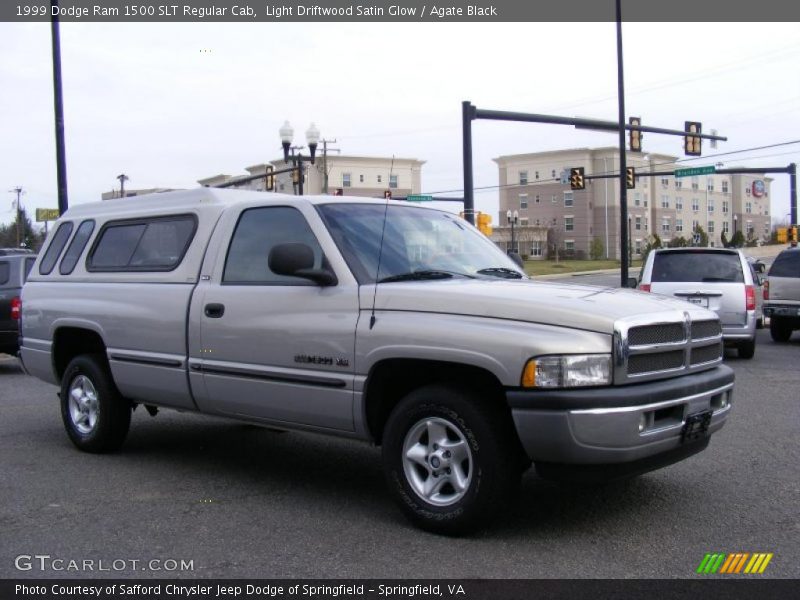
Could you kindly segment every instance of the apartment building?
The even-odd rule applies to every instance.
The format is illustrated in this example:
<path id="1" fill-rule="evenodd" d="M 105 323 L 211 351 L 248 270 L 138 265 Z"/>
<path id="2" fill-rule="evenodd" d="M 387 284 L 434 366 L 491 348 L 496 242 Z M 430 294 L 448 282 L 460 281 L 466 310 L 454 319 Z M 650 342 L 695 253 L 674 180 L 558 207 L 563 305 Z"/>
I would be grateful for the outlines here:
<path id="1" fill-rule="evenodd" d="M 419 194 L 421 190 L 421 168 L 425 161 L 406 158 L 329 155 L 325 157 L 317 156 L 314 165 L 307 162 L 303 163 L 305 177 L 303 194 L 333 194 L 340 190 L 344 195 L 382 198 L 387 190 L 395 197 L 402 197 L 411 194 Z M 246 167 L 247 175 L 234 176 L 226 175 L 218 175 L 197 180 L 200 185 L 211 186 L 226 184 L 236 188 L 259 190 L 265 190 L 264 176 L 268 163 L 277 171 L 291 166 L 291 161 L 286 163 L 281 157 L 269 162 Z M 283 193 L 294 193 L 296 189 L 289 172 L 275 176 L 275 191 Z"/>
<path id="2" fill-rule="evenodd" d="M 618 177 L 586 179 L 586 190 L 570 190 L 567 175 L 571 168 L 583 167 L 586 176 L 617 175 L 620 167 L 619 152 L 615 147 L 593 148 L 504 156 L 493 159 L 498 164 L 500 189 L 497 228 L 506 229 L 508 210 L 519 214 L 518 227 L 544 230 L 566 255 L 589 257 L 592 241 L 597 237 L 603 244 L 603 257 L 620 258 L 620 198 Z M 770 178 L 757 175 L 713 174 L 678 178 L 660 173 L 696 165 L 679 163 L 674 155 L 629 153 L 626 158 L 628 167 L 634 167 L 637 174 L 635 188 L 628 190 L 628 228 L 633 252 L 637 254 L 656 233 L 665 245 L 678 236 L 691 240 L 694 228 L 699 225 L 705 230 L 712 246 L 722 246 L 722 233 L 729 241 L 738 229 L 749 239 L 768 240 L 770 232 Z M 520 240 L 520 253 L 536 256 L 535 248 Z M 544 235 L 540 232 L 530 236 L 539 239 Z"/>

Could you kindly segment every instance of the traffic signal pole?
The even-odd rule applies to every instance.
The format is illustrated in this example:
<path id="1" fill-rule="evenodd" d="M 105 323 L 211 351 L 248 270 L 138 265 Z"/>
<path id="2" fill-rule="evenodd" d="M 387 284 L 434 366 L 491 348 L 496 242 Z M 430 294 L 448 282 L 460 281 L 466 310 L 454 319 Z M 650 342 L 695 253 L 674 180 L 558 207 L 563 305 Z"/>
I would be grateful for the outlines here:
<path id="1" fill-rule="evenodd" d="M 620 196 L 620 248 L 621 270 L 620 274 L 621 284 L 623 288 L 628 286 L 629 259 L 628 246 L 628 217 L 626 177 L 627 171 L 627 159 L 625 133 L 624 75 L 623 66 L 622 33 L 621 0 L 616 0 L 616 27 L 617 49 L 618 85 L 618 125 L 620 168 L 619 178 Z"/>

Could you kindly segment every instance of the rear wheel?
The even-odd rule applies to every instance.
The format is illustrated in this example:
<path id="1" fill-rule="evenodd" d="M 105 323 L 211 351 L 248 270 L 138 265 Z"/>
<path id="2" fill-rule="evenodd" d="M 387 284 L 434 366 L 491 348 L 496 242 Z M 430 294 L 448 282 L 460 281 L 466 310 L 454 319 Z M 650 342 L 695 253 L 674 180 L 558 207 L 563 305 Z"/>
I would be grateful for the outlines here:
<path id="1" fill-rule="evenodd" d="M 784 319 L 772 316 L 770 320 L 770 332 L 772 339 L 776 342 L 788 342 L 792 334 L 792 330 L 791 323 Z"/>
<path id="2" fill-rule="evenodd" d="M 71 361 L 64 373 L 60 394 L 62 418 L 67 433 L 71 440 L 79 449 L 89 452 L 98 453 L 116 450 L 122 445 L 128 433 L 131 416 L 131 405 L 119 393 L 114 383 L 105 359 L 102 355 L 95 354 L 79 355 Z"/>
<path id="3" fill-rule="evenodd" d="M 508 416 L 470 392 L 438 385 L 431 385 L 413 391 L 396 406 L 387 421 L 383 443 L 383 465 L 389 488 L 405 513 L 417 526 L 430 531 L 453 535 L 471 531 L 500 514 L 521 477 L 521 461 L 514 442 L 516 434 Z"/>
<path id="4" fill-rule="evenodd" d="M 739 358 L 746 359 L 752 359 L 754 356 L 756 345 L 756 341 L 757 340 L 753 339 L 737 343 L 737 350 Z"/>

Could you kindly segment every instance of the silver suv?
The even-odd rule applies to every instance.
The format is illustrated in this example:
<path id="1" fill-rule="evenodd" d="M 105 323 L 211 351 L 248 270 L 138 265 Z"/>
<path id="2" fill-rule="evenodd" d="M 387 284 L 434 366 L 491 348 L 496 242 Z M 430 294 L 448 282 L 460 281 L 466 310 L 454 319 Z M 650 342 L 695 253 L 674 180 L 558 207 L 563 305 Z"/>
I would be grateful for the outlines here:
<path id="1" fill-rule="evenodd" d="M 698 306 L 715 311 L 720 317 L 724 343 L 729 346 L 736 346 L 739 357 L 749 359 L 754 356 L 756 341 L 757 316 L 756 288 L 760 283 L 741 251 L 733 249 L 713 248 L 676 248 L 654 250 L 649 255 L 643 268 L 639 289 L 644 291 L 677 297 Z"/>
<path id="2" fill-rule="evenodd" d="M 771 266 L 764 287 L 764 315 L 770 318 L 770 332 L 773 340 L 779 342 L 785 342 L 789 340 L 793 331 L 800 328 L 800 248 L 790 248 L 780 253 Z"/>

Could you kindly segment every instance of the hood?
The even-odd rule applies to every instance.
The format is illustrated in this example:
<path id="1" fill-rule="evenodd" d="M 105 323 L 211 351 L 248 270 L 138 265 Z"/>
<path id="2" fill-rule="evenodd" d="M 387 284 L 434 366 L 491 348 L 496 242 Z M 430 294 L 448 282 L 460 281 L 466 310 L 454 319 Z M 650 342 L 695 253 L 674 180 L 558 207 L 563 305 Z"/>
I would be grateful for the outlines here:
<path id="1" fill-rule="evenodd" d="M 627 289 L 524 280 L 453 279 L 449 280 L 414 282 L 399 282 L 378 284 L 376 310 L 446 313 L 504 319 L 563 326 L 610 334 L 615 321 L 623 317 L 676 311 L 692 313 L 693 318 L 717 318 L 714 313 L 695 307 L 684 301 L 654 294 Z M 363 308 L 369 308 L 370 302 L 365 302 Z"/>

